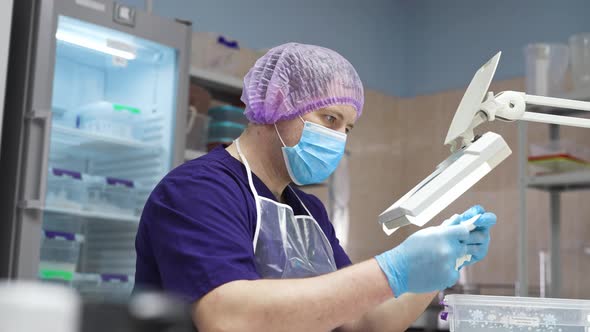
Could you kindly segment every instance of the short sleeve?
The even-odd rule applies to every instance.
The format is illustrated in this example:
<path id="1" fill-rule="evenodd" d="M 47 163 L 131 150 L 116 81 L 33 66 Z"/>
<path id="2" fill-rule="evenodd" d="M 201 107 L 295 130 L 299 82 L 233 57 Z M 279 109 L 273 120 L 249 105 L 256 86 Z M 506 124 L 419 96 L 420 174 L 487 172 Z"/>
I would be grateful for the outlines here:
<path id="1" fill-rule="evenodd" d="M 337 237 L 333 226 L 329 219 L 327 212 L 322 202 L 314 195 L 306 194 L 310 202 L 311 211 L 330 242 L 332 247 L 337 268 L 340 269 L 352 265 L 350 258 L 342 247 Z"/>
<path id="2" fill-rule="evenodd" d="M 252 240 L 254 231 L 248 206 L 248 196 L 228 174 L 215 174 L 214 170 L 203 167 L 188 174 L 182 172 L 178 174 L 170 173 L 153 191 L 145 206 L 141 221 L 149 238 L 164 290 L 175 293 L 192 302 L 196 301 L 218 286 L 237 280 L 252 280 L 261 278 L 255 268 Z"/>

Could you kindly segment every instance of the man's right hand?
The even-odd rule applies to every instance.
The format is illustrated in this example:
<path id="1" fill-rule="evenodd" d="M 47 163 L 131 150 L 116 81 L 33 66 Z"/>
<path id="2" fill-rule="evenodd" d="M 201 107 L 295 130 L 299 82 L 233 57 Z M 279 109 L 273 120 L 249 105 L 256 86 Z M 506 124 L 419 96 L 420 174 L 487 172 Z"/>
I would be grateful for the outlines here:
<path id="1" fill-rule="evenodd" d="M 467 226 L 459 224 L 457 225 L 444 225 L 423 229 L 413 234 L 400 245 L 375 257 L 380 267 L 383 271 L 395 296 L 398 297 L 407 292 L 416 293 L 424 293 L 446 289 L 456 283 L 459 277 L 459 273 L 455 268 L 457 259 L 467 254 L 467 242 L 470 232 Z"/>

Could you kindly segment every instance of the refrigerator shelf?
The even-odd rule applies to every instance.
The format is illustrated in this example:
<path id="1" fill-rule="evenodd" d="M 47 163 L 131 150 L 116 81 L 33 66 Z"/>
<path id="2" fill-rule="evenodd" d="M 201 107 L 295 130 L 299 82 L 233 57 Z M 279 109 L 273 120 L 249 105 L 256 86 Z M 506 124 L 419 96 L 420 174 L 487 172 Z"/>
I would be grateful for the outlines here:
<path id="1" fill-rule="evenodd" d="M 93 211 L 89 211 L 70 209 L 50 206 L 46 206 L 43 210 L 46 212 L 81 217 L 91 219 L 95 219 L 117 221 L 132 223 L 139 223 L 139 217 L 134 215 L 122 214 L 106 213 Z"/>
<path id="2" fill-rule="evenodd" d="M 102 151 L 110 153 L 117 152 L 122 152 L 132 150 L 152 150 L 156 152 L 161 150 L 161 145 L 155 144 L 144 143 L 138 140 L 114 137 L 109 136 L 56 124 L 52 126 L 53 133 L 52 133 L 54 141 L 57 142 L 74 147 L 78 147 L 85 150 Z"/>

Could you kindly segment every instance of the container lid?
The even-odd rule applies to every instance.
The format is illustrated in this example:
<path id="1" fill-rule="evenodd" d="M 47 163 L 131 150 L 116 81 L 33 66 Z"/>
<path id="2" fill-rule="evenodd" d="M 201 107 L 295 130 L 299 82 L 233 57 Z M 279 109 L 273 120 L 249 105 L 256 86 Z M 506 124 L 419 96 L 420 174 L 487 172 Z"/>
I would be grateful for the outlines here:
<path id="1" fill-rule="evenodd" d="M 497 296 L 473 295 L 454 294 L 445 296 L 444 303 L 447 306 L 465 305 L 468 306 L 501 306 L 537 308 L 570 309 L 581 309 L 590 310 L 590 300 L 563 299 L 543 298 L 519 297 Z"/>
<path id="2" fill-rule="evenodd" d="M 80 234 L 70 233 L 66 232 L 56 231 L 43 230 L 44 235 L 46 239 L 57 240 L 67 241 L 84 242 L 85 238 L 85 236 Z"/>
<path id="3" fill-rule="evenodd" d="M 54 269 L 40 269 L 39 272 L 39 278 L 49 280 L 53 279 L 54 280 L 58 279 L 56 280 L 72 281 L 74 278 L 74 272 Z"/>
<path id="4" fill-rule="evenodd" d="M 224 127 L 229 128 L 233 128 L 243 130 L 247 127 L 243 124 L 230 121 L 214 121 L 210 123 L 209 127 L 212 128 L 220 128 Z"/>
<path id="5" fill-rule="evenodd" d="M 114 111 L 126 111 L 131 114 L 141 114 L 141 110 L 138 108 L 125 105 L 119 104 L 114 103 L 112 106 Z"/>
<path id="6" fill-rule="evenodd" d="M 211 108 L 208 111 L 208 113 L 225 112 L 234 112 L 239 113 L 243 115 L 244 111 L 244 109 L 242 108 L 230 105 L 221 105 L 223 106 L 219 106 Z"/>
<path id="7" fill-rule="evenodd" d="M 138 115 L 142 113 L 140 109 L 136 107 L 111 102 L 107 101 L 98 101 L 90 103 L 81 106 L 77 111 L 82 114 L 89 112 L 95 112 L 104 113 L 112 111 L 117 112 L 125 112 L 129 114 Z"/>
<path id="8" fill-rule="evenodd" d="M 51 168 L 50 170 L 52 174 L 54 174 L 56 176 L 62 176 L 66 175 L 72 178 L 77 180 L 81 180 L 82 176 L 82 174 L 80 172 L 74 171 L 69 170 L 60 168 Z"/>
<path id="9" fill-rule="evenodd" d="M 111 177 L 106 177 L 106 183 L 113 186 L 120 185 L 130 188 L 133 188 L 134 186 L 134 182 L 130 180 L 123 179 Z"/>
<path id="10" fill-rule="evenodd" d="M 542 156 L 528 157 L 528 161 L 532 163 L 536 162 L 549 161 L 560 161 L 560 160 L 574 162 L 582 164 L 590 164 L 590 162 L 581 159 L 568 154 L 556 154 L 552 155 L 546 155 Z"/>
<path id="11" fill-rule="evenodd" d="M 49 231 L 45 230 L 44 233 L 46 238 L 49 239 L 54 239 L 71 241 L 75 241 L 77 239 L 76 238 L 75 234 L 71 233 L 56 231 Z"/>
<path id="12" fill-rule="evenodd" d="M 129 278 L 130 279 L 128 275 L 120 274 L 101 274 L 100 277 L 103 282 L 129 282 Z"/>

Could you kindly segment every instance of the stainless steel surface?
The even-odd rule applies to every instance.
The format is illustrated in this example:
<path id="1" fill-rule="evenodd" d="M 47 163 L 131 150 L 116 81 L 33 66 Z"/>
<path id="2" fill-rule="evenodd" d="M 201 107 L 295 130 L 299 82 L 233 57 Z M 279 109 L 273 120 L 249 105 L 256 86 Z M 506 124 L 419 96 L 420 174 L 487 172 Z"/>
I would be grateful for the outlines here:
<path id="1" fill-rule="evenodd" d="M 551 191 L 550 194 L 550 230 L 551 269 L 550 267 L 551 275 L 551 280 L 549 297 L 558 298 L 560 297 L 561 283 L 560 241 L 561 232 L 560 221 L 561 208 L 560 199 L 560 192 L 556 191 Z M 551 140 L 558 140 L 560 136 L 559 126 L 555 125 L 549 125 L 550 136 L 549 134 Z"/>
<path id="2" fill-rule="evenodd" d="M 53 70 L 55 59 L 55 39 L 53 35 L 56 28 L 56 20 L 53 14 L 54 10 L 54 1 L 40 1 L 36 25 L 37 29 L 34 41 L 35 47 L 33 55 L 34 69 L 29 77 L 31 89 L 26 98 L 30 100 L 30 104 L 25 110 L 25 129 L 23 139 L 23 153 L 22 174 L 20 178 L 20 194 L 17 202 L 29 202 L 38 200 L 42 205 L 46 182 L 49 142 L 51 119 L 50 115 L 52 94 Z M 18 278 L 33 279 L 37 277 L 40 248 L 40 240 L 42 221 L 42 211 L 35 209 L 19 209 L 17 213 L 16 258 L 12 277 Z"/>
<path id="3" fill-rule="evenodd" d="M 55 59 L 55 35 L 58 17 L 63 15 L 120 31 L 169 46 L 177 50 L 177 87 L 175 104 L 176 128 L 183 128 L 188 106 L 188 83 L 190 39 L 191 26 L 149 15 L 142 12 L 136 12 L 134 27 L 118 24 L 113 19 L 113 2 L 101 2 L 105 6 L 80 6 L 76 0 L 21 0 L 14 3 L 15 11 L 11 44 L 10 65 L 8 70 L 10 82 L 7 91 L 7 103 L 10 107 L 10 113 L 5 116 L 9 129 L 5 133 L 8 138 L 3 142 L 0 160 L 0 170 L 3 176 L 3 185 L 0 189 L 0 212 L 3 221 L 0 225 L 0 278 L 37 279 L 39 259 L 41 230 L 47 170 L 51 117 L 52 89 Z M 173 129 L 174 153 L 171 162 L 174 167 L 184 161 L 184 131 Z"/>
<path id="4" fill-rule="evenodd" d="M 3 118 L 4 110 L 4 105 L 6 85 L 8 62 L 11 27 L 12 16 L 13 0 L 4 0 L 0 2 L 0 142 L 1 144 Z"/>
<path id="5" fill-rule="evenodd" d="M 527 143 L 527 123 L 521 121 L 518 124 L 518 146 L 519 152 L 518 157 L 519 199 L 520 203 L 518 233 L 518 258 L 517 283 L 516 296 L 528 296 L 528 259 L 527 255 L 528 249 L 527 218 L 527 192 L 528 188 L 527 183 L 527 152 L 528 148 Z"/>
<path id="6" fill-rule="evenodd" d="M 0 190 L 0 212 L 1 216 L 0 229 L 0 278 L 8 278 L 14 275 L 14 264 L 16 253 L 16 235 L 20 228 L 17 222 L 16 208 L 17 200 L 20 196 L 19 180 L 22 167 L 22 145 L 24 134 L 24 115 L 30 108 L 30 76 L 34 66 L 33 55 L 34 57 L 35 21 L 38 10 L 38 2 L 31 0 L 22 0 L 14 3 L 10 51 L 5 100 L 5 105 L 7 110 L 4 114 L 3 138 L 0 159 L 0 172 L 3 178 Z"/>

